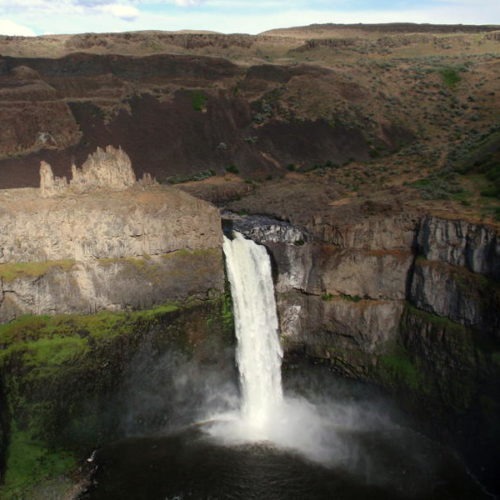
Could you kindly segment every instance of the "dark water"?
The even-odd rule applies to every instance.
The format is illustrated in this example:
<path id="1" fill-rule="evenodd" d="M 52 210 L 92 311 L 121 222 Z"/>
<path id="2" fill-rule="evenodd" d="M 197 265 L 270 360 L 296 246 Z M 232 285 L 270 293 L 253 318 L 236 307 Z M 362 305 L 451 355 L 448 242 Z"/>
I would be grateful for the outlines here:
<path id="1" fill-rule="evenodd" d="M 305 396 L 331 424 L 320 429 L 321 437 L 330 448 L 331 458 L 327 465 L 312 461 L 292 449 L 279 449 L 269 443 L 226 445 L 206 433 L 204 425 L 190 425 L 175 429 L 175 425 L 147 437 L 133 437 L 109 444 L 98 451 L 95 461 L 94 486 L 82 496 L 82 500 L 255 499 L 283 500 L 288 499 L 385 499 L 451 500 L 491 498 L 468 473 L 465 467 L 452 452 L 412 430 L 406 418 L 399 413 L 394 403 L 380 395 L 372 388 L 338 379 L 325 370 L 302 366 L 284 373 L 285 393 Z M 312 424 L 304 420 L 304 431 Z"/>
<path id="2" fill-rule="evenodd" d="M 170 436 L 129 439 L 109 445 L 99 453 L 95 488 L 82 497 L 95 500 L 114 499 L 267 499 L 271 500 L 294 499 L 469 499 L 486 498 L 481 490 L 453 458 L 435 450 L 430 450 L 429 462 L 415 463 L 394 449 L 389 442 L 382 443 L 381 449 L 371 449 L 370 460 L 383 462 L 384 474 L 376 478 L 340 467 L 329 468 L 310 462 L 296 455 L 264 445 L 228 447 L 222 446 L 204 437 L 200 430 L 190 429 Z"/>

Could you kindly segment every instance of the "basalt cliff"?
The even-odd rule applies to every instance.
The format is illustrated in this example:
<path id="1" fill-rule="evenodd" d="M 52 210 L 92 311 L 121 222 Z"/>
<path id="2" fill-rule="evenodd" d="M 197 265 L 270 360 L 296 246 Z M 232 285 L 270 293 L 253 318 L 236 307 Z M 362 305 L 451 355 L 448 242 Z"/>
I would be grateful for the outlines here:
<path id="1" fill-rule="evenodd" d="M 0 209 L 0 438 L 0 467 L 4 472 L 4 494 L 19 495 L 79 466 L 81 459 L 106 440 L 166 425 L 170 409 L 155 405 L 151 413 L 123 418 L 131 377 L 148 388 L 155 376 L 149 369 L 167 351 L 178 351 L 189 360 L 216 365 L 221 372 L 232 374 L 232 318 L 222 258 L 222 231 L 238 230 L 265 246 L 271 254 L 285 359 L 308 358 L 342 374 L 383 388 L 396 396 L 408 413 L 433 425 L 423 429 L 457 448 L 477 476 L 493 491 L 500 491 L 496 474 L 500 429 L 500 312 L 499 165 L 500 160 L 498 27 L 324 25 L 274 31 L 257 36 L 173 33 L 147 33 L 45 37 L 39 40 L 0 38 L 0 116 L 6 125 L 0 139 Z M 14 466 L 22 455 L 33 471 L 29 479 L 19 476 Z"/>
<path id="2" fill-rule="evenodd" d="M 177 190 L 136 179 L 127 155 L 122 151 L 109 147 L 90 156 L 81 169 L 73 168 L 73 176 L 69 184 L 66 179 L 54 177 L 49 164 L 41 163 L 41 189 L 5 190 L 1 192 L 0 223 L 3 229 L 0 244 L 0 263 L 1 287 L 0 318 L 3 323 L 25 314 L 89 313 L 104 310 L 120 310 L 145 308 L 189 297 L 206 297 L 209 292 L 222 293 L 224 280 L 220 245 L 221 233 L 218 212 L 215 207 Z"/>

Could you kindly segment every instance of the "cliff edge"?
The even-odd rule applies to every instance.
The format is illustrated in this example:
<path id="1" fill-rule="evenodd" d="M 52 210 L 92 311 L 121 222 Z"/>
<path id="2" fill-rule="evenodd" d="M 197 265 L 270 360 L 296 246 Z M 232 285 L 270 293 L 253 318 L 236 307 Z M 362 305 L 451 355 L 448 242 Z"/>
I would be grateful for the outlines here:
<path id="1" fill-rule="evenodd" d="M 221 234 L 218 211 L 211 205 L 173 188 L 158 185 L 148 176 L 137 182 L 129 158 L 123 150 L 109 147 L 90 156 L 80 170 L 74 167 L 72 179 L 54 177 L 50 165 L 42 161 L 40 189 L 0 190 L 0 321 L 5 322 L 23 314 L 70 313 L 89 313 L 104 309 L 111 310 L 140 309 L 191 296 L 203 297 L 211 290 L 222 291 L 224 279 L 220 246 Z"/>

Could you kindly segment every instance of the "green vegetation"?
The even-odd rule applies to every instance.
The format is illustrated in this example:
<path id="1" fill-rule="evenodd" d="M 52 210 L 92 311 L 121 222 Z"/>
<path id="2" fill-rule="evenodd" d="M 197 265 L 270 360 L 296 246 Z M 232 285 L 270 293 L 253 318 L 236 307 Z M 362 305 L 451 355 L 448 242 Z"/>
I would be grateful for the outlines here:
<path id="1" fill-rule="evenodd" d="M 462 187 L 463 182 L 468 182 L 477 192 L 482 213 L 500 219 L 500 208 L 498 204 L 500 197 L 500 125 L 495 125 L 486 131 L 472 130 L 468 132 L 467 136 L 450 150 L 444 167 L 426 178 L 416 182 L 412 186 L 422 190 L 424 198 L 445 199 L 456 199 L 465 204 L 471 203 L 470 198 L 472 194 Z"/>
<path id="2" fill-rule="evenodd" d="M 412 361 L 407 351 L 400 347 L 392 353 L 380 356 L 380 363 L 386 380 L 389 379 L 400 385 L 408 387 L 414 390 L 419 390 L 422 384 L 422 377 L 419 371 Z"/>
<path id="3" fill-rule="evenodd" d="M 334 162 L 330 160 L 326 160 L 325 162 L 321 163 L 315 163 L 311 165 L 303 167 L 299 170 L 302 172 L 312 172 L 314 171 L 319 174 L 323 173 L 328 170 L 337 169 L 339 168 L 339 164 Z M 354 161 L 351 157 L 346 163 L 346 164 L 350 163 Z"/>
<path id="4" fill-rule="evenodd" d="M 356 295 L 340 294 L 341 298 L 344 300 L 345 300 L 357 303 L 358 302 L 362 300 L 362 297 Z"/>
<path id="5" fill-rule="evenodd" d="M 424 322 L 433 326 L 441 330 L 445 329 L 452 333 L 456 335 L 462 335 L 466 333 L 466 328 L 462 325 L 453 321 L 446 317 L 424 311 L 410 304 L 406 304 L 406 309 L 412 316 L 417 318 Z"/>
<path id="6" fill-rule="evenodd" d="M 195 111 L 202 111 L 206 108 L 207 97 L 203 92 L 199 91 L 193 91 L 191 97 L 192 106 Z"/>
<path id="7" fill-rule="evenodd" d="M 222 305 L 222 318 L 223 324 L 226 329 L 232 329 L 234 324 L 234 318 L 232 298 L 230 292 L 229 286 L 226 286 L 226 291 L 224 295 L 224 299 Z"/>
<path id="8" fill-rule="evenodd" d="M 215 171 L 211 169 L 206 169 L 192 174 L 182 175 L 178 175 L 170 176 L 163 180 L 162 183 L 167 184 L 171 184 L 173 185 L 183 183 L 203 180 L 212 177 L 216 175 Z"/>
<path id="9" fill-rule="evenodd" d="M 25 431 L 20 431 L 14 421 L 12 428 L 7 460 L 9 465 L 6 471 L 3 485 L 0 489 L 1 496 L 4 500 L 30 498 L 29 491 L 34 491 L 36 485 L 47 479 L 70 473 L 76 466 L 76 460 L 72 454 L 62 451 L 49 450 L 44 443 L 38 440 Z"/>
<path id="10" fill-rule="evenodd" d="M 47 370 L 71 363 L 77 359 L 88 354 L 92 344 L 100 339 L 110 339 L 119 335 L 130 334 L 139 323 L 152 321 L 164 315 L 178 310 L 179 306 L 175 304 L 166 304 L 148 310 L 129 312 L 116 312 L 102 311 L 93 315 L 71 315 L 37 316 L 26 315 L 10 323 L 0 325 L 0 344 L 3 348 L 0 354 L 0 367 L 14 355 L 18 358 L 22 359 L 25 366 Z"/>
<path id="11" fill-rule="evenodd" d="M 442 68 L 439 72 L 443 82 L 448 88 L 453 88 L 461 81 L 461 77 L 457 69 L 452 67 L 448 67 L 446 68 Z"/>
<path id="12" fill-rule="evenodd" d="M 142 345 L 149 344 L 158 355 L 168 349 L 177 349 L 189 355 L 195 345 L 206 343 L 220 349 L 218 342 L 227 343 L 232 337 L 233 318 L 230 298 L 217 296 L 212 300 L 200 302 L 194 300 L 183 304 L 169 303 L 148 310 L 123 312 L 103 311 L 93 315 L 25 316 L 0 327 L 0 371 L 7 405 L 1 409 L 3 418 L 10 419 L 7 455 L 7 474 L 4 485 L 0 489 L 0 497 L 8 499 L 31 498 L 31 493 L 57 476 L 55 488 L 66 488 L 78 459 L 101 442 L 118 436 L 117 413 L 112 398 L 120 384 L 127 368 Z M 200 316 L 207 321 L 199 322 Z"/>
<path id="13" fill-rule="evenodd" d="M 461 186 L 460 179 L 456 172 L 444 169 L 432 173 L 428 176 L 411 183 L 410 186 L 420 191 L 422 198 L 430 200 L 435 199 L 448 200 L 452 199 L 467 202 L 467 198 L 470 194 Z"/>
<path id="14" fill-rule="evenodd" d="M 321 299 L 324 301 L 330 301 L 336 297 L 345 300 L 356 303 L 361 301 L 363 298 L 357 295 L 340 294 L 336 296 L 330 293 L 326 292 L 321 295 Z"/>
<path id="15" fill-rule="evenodd" d="M 226 172 L 235 174 L 239 174 L 239 169 L 233 163 L 225 168 Z"/>
<path id="16" fill-rule="evenodd" d="M 11 282 L 18 278 L 27 276 L 36 278 L 45 274 L 51 270 L 57 268 L 64 271 L 70 270 L 76 261 L 70 260 L 57 260 L 59 261 L 35 262 L 13 263 L 0 264 L 0 277 L 6 282 Z"/>

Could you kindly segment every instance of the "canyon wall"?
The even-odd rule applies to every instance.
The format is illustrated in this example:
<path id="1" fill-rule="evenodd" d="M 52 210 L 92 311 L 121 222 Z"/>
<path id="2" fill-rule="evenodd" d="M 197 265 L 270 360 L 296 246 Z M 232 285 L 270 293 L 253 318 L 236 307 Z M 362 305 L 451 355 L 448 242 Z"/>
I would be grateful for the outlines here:
<path id="1" fill-rule="evenodd" d="M 251 218 L 243 223 L 235 222 L 234 226 L 267 246 L 273 258 L 283 339 L 290 350 L 300 349 L 310 356 L 327 359 L 342 371 L 359 376 L 373 375 L 385 355 L 393 355 L 395 346 L 403 342 L 409 319 L 414 313 L 431 321 L 444 323 L 474 332 L 474 336 L 489 338 L 494 344 L 500 337 L 500 289 L 498 282 L 500 243 L 496 230 L 486 225 L 436 217 L 407 214 L 379 215 L 365 217 L 350 223 L 318 218 L 302 229 L 289 225 L 288 229 L 278 228 L 285 223 L 264 221 L 257 217 L 252 228 Z M 496 359 L 497 350 L 487 354 L 491 360 Z"/>
<path id="2" fill-rule="evenodd" d="M 151 386 L 151 368 L 170 352 L 174 363 L 187 360 L 194 352 L 202 364 L 206 360 L 230 370 L 234 365 L 231 352 L 225 357 L 222 353 L 232 337 L 232 318 L 224 291 L 224 271 L 221 246 L 222 234 L 218 210 L 214 206 L 173 188 L 158 185 L 147 175 L 137 182 L 130 160 L 124 151 L 109 147 L 91 155 L 81 168 L 73 166 L 71 178 L 54 176 L 51 166 L 43 161 L 40 167 L 40 188 L 0 190 L 0 496 L 7 498 L 62 497 L 75 491 L 74 479 L 78 464 L 103 442 L 122 437 L 131 429 L 163 427 L 165 421 L 158 422 L 144 410 L 134 408 L 137 417 L 130 417 L 127 402 L 131 385 L 141 394 L 143 389 Z M 165 417 L 172 409 L 168 395 L 158 413 Z M 45 483 L 52 477 L 58 477 L 55 493 Z"/>
<path id="3" fill-rule="evenodd" d="M 137 181 L 124 151 L 109 148 L 92 155 L 82 169 L 76 169 L 70 182 L 54 177 L 49 165 L 41 163 L 41 189 L 18 189 L 0 191 L 0 322 L 9 321 L 24 314 L 91 313 L 104 310 L 144 309 L 170 301 L 183 300 L 190 297 L 206 298 L 209 293 L 223 293 L 224 273 L 222 260 L 220 219 L 216 208 L 175 189 Z"/>
<path id="4" fill-rule="evenodd" d="M 406 213 L 374 214 L 363 217 L 351 217 L 350 221 L 333 215 L 318 216 L 301 226 L 250 216 L 243 221 L 234 216 L 230 224 L 238 230 L 254 237 L 269 249 L 274 267 L 282 339 L 288 355 L 304 355 L 325 363 L 342 375 L 377 383 L 397 394 L 409 411 L 431 419 L 440 439 L 450 438 L 464 453 L 476 472 L 491 486 L 497 481 L 493 464 L 498 462 L 498 444 L 500 413 L 500 391 L 497 384 L 500 374 L 500 287 L 499 283 L 500 241 L 496 229 L 486 225 L 428 215 Z"/>

